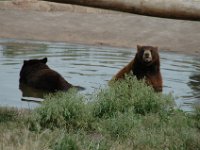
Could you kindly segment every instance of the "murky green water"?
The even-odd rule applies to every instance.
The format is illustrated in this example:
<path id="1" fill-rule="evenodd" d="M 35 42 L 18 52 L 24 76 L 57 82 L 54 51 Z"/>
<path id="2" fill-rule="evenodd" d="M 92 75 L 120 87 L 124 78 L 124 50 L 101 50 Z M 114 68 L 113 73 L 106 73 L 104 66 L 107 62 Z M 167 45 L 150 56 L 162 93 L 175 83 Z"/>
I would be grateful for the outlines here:
<path id="1" fill-rule="evenodd" d="M 87 89 L 83 92 L 86 94 L 91 94 L 94 90 L 107 85 L 107 83 L 117 71 L 125 65 L 134 57 L 136 50 L 130 49 L 125 49 L 106 47 L 99 47 L 80 45 L 61 43 L 36 42 L 30 41 L 23 41 L 0 39 L 0 78 L 1 82 L 0 87 L 0 105 L 4 106 L 27 107 L 25 108 L 35 107 L 37 104 L 33 102 L 21 101 L 22 93 L 19 89 L 19 73 L 24 60 L 39 58 L 48 57 L 48 63 L 49 67 L 57 71 L 69 82 L 75 85 L 81 85 Z M 161 67 L 164 83 L 164 93 L 172 93 L 176 98 L 177 105 L 180 106 L 185 110 L 190 110 L 192 104 L 200 103 L 200 58 L 180 54 L 160 52 L 161 60 Z"/>

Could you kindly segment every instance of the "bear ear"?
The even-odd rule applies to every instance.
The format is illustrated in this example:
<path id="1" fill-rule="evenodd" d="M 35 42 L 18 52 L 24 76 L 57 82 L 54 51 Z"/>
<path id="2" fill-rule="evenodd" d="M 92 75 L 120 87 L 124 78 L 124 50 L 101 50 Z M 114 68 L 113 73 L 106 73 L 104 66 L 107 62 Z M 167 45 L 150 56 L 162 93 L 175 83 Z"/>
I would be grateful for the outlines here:
<path id="1" fill-rule="evenodd" d="M 42 61 L 41 59 L 42 63 L 46 64 L 47 62 L 47 57 L 43 58 Z"/>
<path id="2" fill-rule="evenodd" d="M 137 52 L 139 52 L 141 50 L 142 46 L 138 45 L 137 46 Z"/>
<path id="3" fill-rule="evenodd" d="M 158 47 L 154 47 L 155 50 L 158 51 Z"/>
<path id="4" fill-rule="evenodd" d="M 26 64 L 27 64 L 28 61 L 26 60 L 25 59 L 23 63 Z"/>

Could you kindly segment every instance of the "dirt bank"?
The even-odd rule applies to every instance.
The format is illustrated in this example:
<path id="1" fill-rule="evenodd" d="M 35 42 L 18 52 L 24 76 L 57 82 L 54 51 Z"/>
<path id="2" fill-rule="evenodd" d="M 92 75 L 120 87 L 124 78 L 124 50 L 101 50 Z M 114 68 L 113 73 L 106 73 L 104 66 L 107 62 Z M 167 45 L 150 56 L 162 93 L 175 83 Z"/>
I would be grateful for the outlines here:
<path id="1" fill-rule="evenodd" d="M 100 45 L 105 45 L 121 47 L 136 47 L 137 44 L 156 45 L 162 50 L 173 51 L 190 54 L 200 55 L 200 22 L 196 22 L 179 20 L 164 19 L 123 13 L 119 13 L 111 11 L 106 11 L 98 9 L 69 5 L 51 3 L 47 2 L 29 1 L 18 1 L 11 2 L 0 2 L 0 38 L 7 38 L 26 39 L 35 40 L 52 41 L 67 42 Z"/>

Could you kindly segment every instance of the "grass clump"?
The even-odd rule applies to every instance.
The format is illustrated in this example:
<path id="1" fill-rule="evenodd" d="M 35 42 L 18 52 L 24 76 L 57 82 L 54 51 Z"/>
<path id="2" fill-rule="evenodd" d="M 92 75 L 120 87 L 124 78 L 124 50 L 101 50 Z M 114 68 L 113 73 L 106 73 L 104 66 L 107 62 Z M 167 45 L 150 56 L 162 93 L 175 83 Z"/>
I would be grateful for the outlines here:
<path id="1" fill-rule="evenodd" d="M 1 107 L 0 110 L 0 124 L 2 122 L 13 121 L 17 119 L 19 115 L 19 111 L 17 109 L 13 108 Z"/>
<path id="2" fill-rule="evenodd" d="M 160 94 L 155 93 L 152 88 L 145 85 L 144 81 L 138 81 L 134 78 L 127 75 L 126 80 L 122 81 L 118 81 L 114 83 L 110 87 L 106 89 L 102 89 L 97 96 L 96 102 L 93 113 L 95 117 L 108 117 L 113 116 L 117 113 L 119 112 L 123 113 L 126 112 L 130 112 L 130 111 L 136 114 L 139 114 L 144 115 L 150 113 L 157 113 L 163 111 L 168 111 L 174 108 L 174 103 L 173 99 L 169 96 L 167 96 Z"/>
<path id="3" fill-rule="evenodd" d="M 99 135 L 92 134 L 88 134 L 83 131 L 79 131 L 77 132 L 69 133 L 63 132 L 59 138 L 53 143 L 52 148 L 54 150 L 91 150 L 95 149 L 104 150 L 110 149 L 111 145 L 104 139 L 103 138 L 98 136 Z"/>
<path id="4" fill-rule="evenodd" d="M 87 128 L 88 124 L 89 115 L 89 111 L 87 111 L 86 106 L 84 102 L 84 97 L 78 94 L 76 90 L 70 90 L 66 93 L 62 92 L 59 92 L 55 94 L 51 94 L 47 96 L 46 96 L 45 100 L 41 106 L 35 110 L 34 117 L 33 121 L 37 123 L 38 123 L 41 128 L 51 128 L 49 129 L 64 127 L 69 129 L 70 127 L 74 127 Z"/>
<path id="5" fill-rule="evenodd" d="M 52 131 L 48 130 L 44 130 L 39 133 L 31 132 L 28 128 L 24 126 L 24 128 L 15 128 L 12 130 L 7 130 L 2 132 L 4 133 L 1 133 L 0 140 L 0 144 L 1 150 L 49 150 L 52 144 L 61 133 L 62 135 L 61 131 L 56 130 Z"/>
<path id="6" fill-rule="evenodd" d="M 72 134 L 72 136 L 65 134 L 67 135 L 62 136 L 62 138 L 57 141 L 57 142 L 53 147 L 54 150 L 79 150 L 80 148 L 77 143 L 75 138 Z"/>

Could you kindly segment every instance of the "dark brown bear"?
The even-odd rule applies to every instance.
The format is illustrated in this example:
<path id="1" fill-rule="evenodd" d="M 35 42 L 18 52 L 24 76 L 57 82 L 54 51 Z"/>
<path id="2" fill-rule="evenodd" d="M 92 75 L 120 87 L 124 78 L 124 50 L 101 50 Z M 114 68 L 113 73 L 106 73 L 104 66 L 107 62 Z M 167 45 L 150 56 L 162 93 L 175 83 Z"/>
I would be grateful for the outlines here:
<path id="1" fill-rule="evenodd" d="M 146 83 L 151 86 L 153 87 L 156 92 L 161 92 L 162 90 L 163 85 L 162 84 L 162 77 L 160 71 L 160 60 L 159 56 L 158 49 L 157 47 L 147 46 L 139 46 L 138 44 L 137 48 L 137 52 L 134 59 L 127 65 L 118 72 L 114 77 L 115 80 L 122 79 L 124 78 L 124 76 L 132 71 L 133 75 L 135 75 L 136 76 L 138 80 L 143 79 L 145 79 Z"/>
<path id="2" fill-rule="evenodd" d="M 42 58 L 44 59 L 39 59 L 25 60 L 21 70 L 20 73 L 20 78 L 19 80 L 20 84 L 24 84 L 34 88 L 43 90 L 51 92 L 60 91 L 67 91 L 69 88 L 76 87 L 69 83 L 57 72 L 51 69 L 46 65 L 47 61 L 47 58 Z M 82 89 L 82 88 L 77 86 L 78 89 Z"/>

